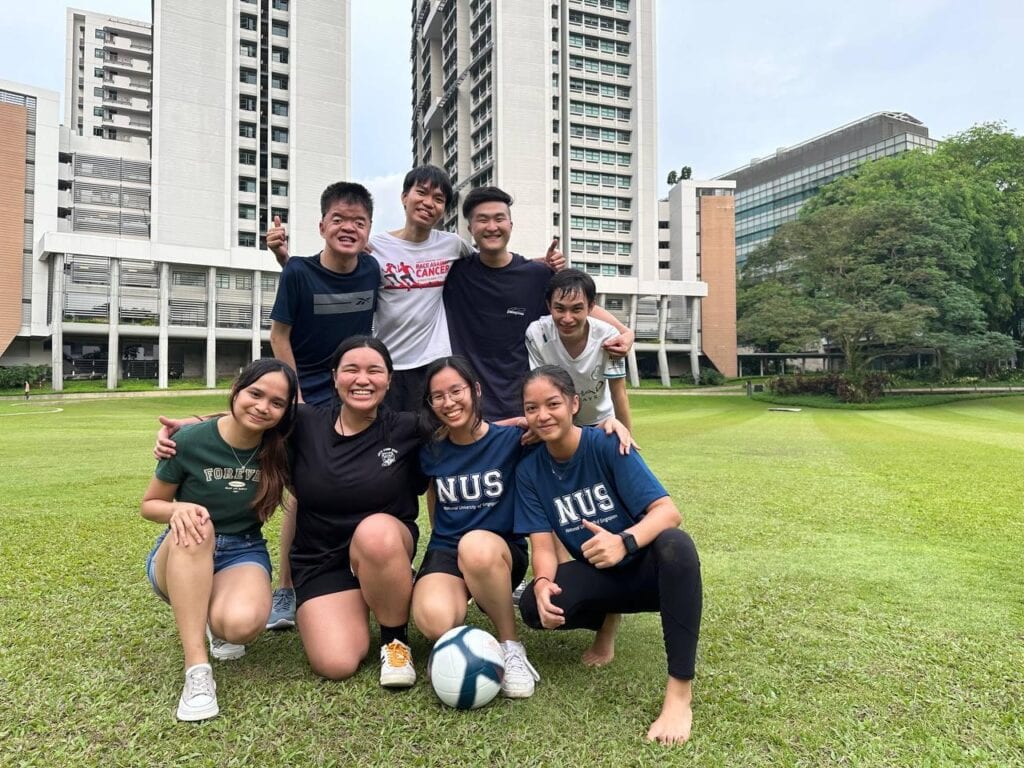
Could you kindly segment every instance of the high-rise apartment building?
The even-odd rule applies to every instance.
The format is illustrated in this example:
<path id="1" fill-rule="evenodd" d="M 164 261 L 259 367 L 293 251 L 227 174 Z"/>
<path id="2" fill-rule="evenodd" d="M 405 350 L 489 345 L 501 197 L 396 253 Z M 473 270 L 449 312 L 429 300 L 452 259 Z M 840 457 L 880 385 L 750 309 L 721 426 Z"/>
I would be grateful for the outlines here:
<path id="1" fill-rule="evenodd" d="M 541 255 L 556 234 L 570 263 L 594 276 L 604 305 L 630 323 L 650 307 L 684 305 L 707 291 L 697 280 L 673 280 L 669 267 L 658 263 L 656 167 L 656 105 L 654 0 L 551 0 L 542 4 L 507 0 L 415 0 L 412 4 L 413 162 L 432 163 L 447 170 L 460 193 L 481 185 L 498 185 L 514 196 L 512 249 L 530 256 Z M 661 362 L 668 346 L 664 329 L 684 319 L 678 317 L 654 326 L 661 335 L 637 341 L 638 353 L 658 353 Z M 450 229 L 466 226 L 454 212 L 444 224 Z M 689 339 L 678 347 L 689 354 Z"/>
<path id="2" fill-rule="evenodd" d="M 742 266 L 750 252 L 768 241 L 780 225 L 795 218 L 803 203 L 827 183 L 850 172 L 863 162 L 916 149 L 932 151 L 938 143 L 929 137 L 928 128 L 918 119 L 903 112 L 878 112 L 793 146 L 778 149 L 773 156 L 753 159 L 750 164 L 717 177 L 736 181 L 736 255 L 738 266 Z"/>
<path id="3" fill-rule="evenodd" d="M 21 154 L 10 155 L 10 167 L 23 167 L 20 199 L 0 193 L 0 221 L 28 221 L 19 254 L 26 277 L 10 290 L 20 294 L 22 322 L 14 340 L 0 344 L 0 364 L 51 362 L 54 389 L 67 377 L 105 378 L 110 389 L 129 377 L 157 378 L 162 387 L 174 376 L 201 376 L 210 385 L 266 351 L 279 268 L 259 240 L 275 214 L 289 223 L 292 251 L 298 255 L 319 250 L 319 197 L 325 186 L 349 174 L 349 0 L 241 0 L 221 3 L 196 0 L 154 0 L 154 25 L 72 10 L 68 12 L 67 121 L 58 138 L 56 98 L 0 84 L 0 101 L 21 107 L 29 122 L 1 126 Z"/>

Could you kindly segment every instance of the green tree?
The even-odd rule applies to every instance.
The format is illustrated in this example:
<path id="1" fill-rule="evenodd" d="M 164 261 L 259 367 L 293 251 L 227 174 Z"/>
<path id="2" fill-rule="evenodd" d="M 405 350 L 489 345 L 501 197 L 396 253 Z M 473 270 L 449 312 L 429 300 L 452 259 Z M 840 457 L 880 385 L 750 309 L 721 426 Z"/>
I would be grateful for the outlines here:
<path id="1" fill-rule="evenodd" d="M 678 181 L 677 171 L 673 170 L 669 172 L 667 179 L 667 184 L 671 186 L 676 184 Z"/>
<path id="2" fill-rule="evenodd" d="M 689 180 L 692 175 L 692 168 L 689 166 L 683 166 L 680 171 L 679 178 L 683 180 Z"/>

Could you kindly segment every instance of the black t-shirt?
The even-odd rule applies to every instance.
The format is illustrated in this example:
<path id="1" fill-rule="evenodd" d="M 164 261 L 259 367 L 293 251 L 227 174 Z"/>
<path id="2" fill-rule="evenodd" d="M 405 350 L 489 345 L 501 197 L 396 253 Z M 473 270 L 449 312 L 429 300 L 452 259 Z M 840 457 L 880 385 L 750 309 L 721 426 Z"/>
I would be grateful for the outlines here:
<path id="1" fill-rule="evenodd" d="M 511 263 L 501 268 L 487 267 L 475 253 L 454 263 L 445 282 L 444 295 L 452 351 L 469 359 L 482 381 L 483 398 L 481 403 L 485 420 L 499 420 L 522 415 L 521 384 L 530 366 L 525 343 L 525 332 L 530 323 L 548 313 L 543 296 L 553 273 L 544 263 L 526 260 L 523 256 L 513 253 Z"/>
<path id="2" fill-rule="evenodd" d="M 290 555 L 296 583 L 301 584 L 320 573 L 339 567 L 348 567 L 348 551 L 356 526 L 370 514 L 385 512 L 415 527 L 418 511 L 418 495 L 424 492 L 427 482 L 419 463 L 420 438 L 415 415 L 381 409 L 376 420 L 365 430 L 354 436 L 341 436 L 333 429 L 339 408 L 300 406 L 290 445 L 291 472 L 298 502 L 295 537 Z"/>

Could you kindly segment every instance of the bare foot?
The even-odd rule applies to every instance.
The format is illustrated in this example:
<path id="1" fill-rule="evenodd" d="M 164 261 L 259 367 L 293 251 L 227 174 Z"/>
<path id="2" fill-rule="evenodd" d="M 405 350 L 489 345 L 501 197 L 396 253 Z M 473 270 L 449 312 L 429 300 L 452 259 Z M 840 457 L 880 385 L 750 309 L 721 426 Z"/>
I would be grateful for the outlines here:
<path id="1" fill-rule="evenodd" d="M 621 614 L 608 614 L 601 627 L 596 634 L 592 646 L 585 651 L 582 656 L 582 661 L 586 666 L 599 667 L 606 665 L 614 659 L 615 649 L 615 642 L 619 626 L 621 622 Z"/>
<path id="2" fill-rule="evenodd" d="M 692 690 L 692 681 L 678 679 L 670 677 L 667 684 L 665 698 L 660 715 L 650 727 L 647 736 L 647 741 L 655 741 L 664 745 L 683 745 L 690 739 L 692 724 L 692 710 L 691 706 Z"/>

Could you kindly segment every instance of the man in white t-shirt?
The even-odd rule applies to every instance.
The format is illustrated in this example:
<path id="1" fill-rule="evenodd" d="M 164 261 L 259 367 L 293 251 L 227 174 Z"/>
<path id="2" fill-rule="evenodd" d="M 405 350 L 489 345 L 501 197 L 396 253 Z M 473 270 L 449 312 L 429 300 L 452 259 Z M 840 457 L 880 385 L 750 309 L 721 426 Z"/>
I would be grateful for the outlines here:
<path id="1" fill-rule="evenodd" d="M 555 274 L 550 280 L 544 296 L 550 313 L 531 323 L 526 331 L 526 343 L 531 368 L 547 364 L 560 366 L 570 374 L 580 398 L 580 408 L 574 420 L 579 425 L 595 425 L 613 415 L 631 430 L 631 419 L 625 383 L 626 369 L 624 358 L 612 358 L 603 346 L 606 341 L 619 335 L 619 330 L 608 323 L 591 316 L 596 297 L 596 287 L 592 278 L 580 270 L 568 269 Z"/>

